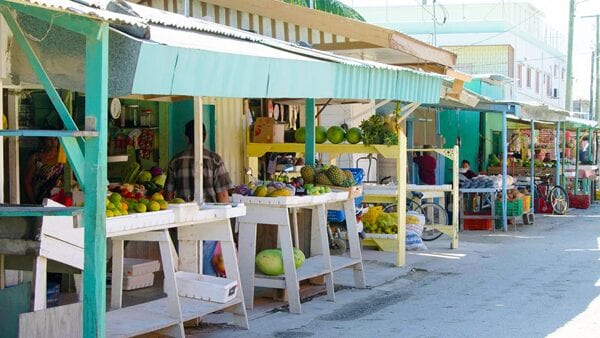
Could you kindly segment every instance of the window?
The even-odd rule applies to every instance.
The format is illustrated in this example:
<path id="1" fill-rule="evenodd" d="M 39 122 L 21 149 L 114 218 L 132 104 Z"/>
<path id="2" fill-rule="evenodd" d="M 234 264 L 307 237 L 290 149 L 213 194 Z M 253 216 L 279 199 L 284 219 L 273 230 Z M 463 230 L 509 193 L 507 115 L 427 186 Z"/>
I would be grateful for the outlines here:
<path id="1" fill-rule="evenodd" d="M 536 75 L 535 88 L 535 92 L 539 94 L 540 92 L 540 77 L 541 75 L 539 71 L 536 71 Z"/>
<path id="2" fill-rule="evenodd" d="M 522 72 L 522 68 L 523 68 L 521 64 L 518 64 L 517 67 L 517 71 L 518 87 L 521 88 L 522 88 L 523 84 Z"/>
<path id="3" fill-rule="evenodd" d="M 556 65 L 554 65 L 553 70 L 553 74 L 554 78 L 557 78 L 558 76 L 558 66 Z"/>
<path id="4" fill-rule="evenodd" d="M 566 69 L 562 68 L 561 77 L 561 78 L 564 82 L 565 78 L 565 70 Z"/>
<path id="5" fill-rule="evenodd" d="M 546 94 L 548 97 L 552 97 L 552 89 L 551 76 L 550 74 L 546 74 Z"/>
<path id="6" fill-rule="evenodd" d="M 528 67 L 527 69 L 526 80 L 526 84 L 527 88 L 531 88 L 532 84 L 532 69 Z"/>

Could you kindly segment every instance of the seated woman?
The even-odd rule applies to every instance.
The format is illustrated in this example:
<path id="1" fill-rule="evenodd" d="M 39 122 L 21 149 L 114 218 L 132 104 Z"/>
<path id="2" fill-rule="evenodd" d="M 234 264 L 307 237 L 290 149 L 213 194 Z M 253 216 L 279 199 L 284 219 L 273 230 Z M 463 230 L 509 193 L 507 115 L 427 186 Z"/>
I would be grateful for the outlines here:
<path id="1" fill-rule="evenodd" d="M 478 174 L 471 170 L 470 167 L 470 162 L 467 160 L 463 160 L 461 164 L 461 168 L 460 168 L 459 172 L 465 176 L 466 178 L 471 179 L 474 177 L 478 176 Z"/>
<path id="2" fill-rule="evenodd" d="M 58 162 L 58 154 L 59 150 L 58 143 L 58 139 L 53 137 L 43 138 L 40 141 L 39 151 L 32 154 L 27 161 L 24 177 L 24 187 L 27 203 L 37 204 L 41 204 L 44 198 L 49 198 L 53 188 L 61 185 L 64 169 L 64 165 Z"/>

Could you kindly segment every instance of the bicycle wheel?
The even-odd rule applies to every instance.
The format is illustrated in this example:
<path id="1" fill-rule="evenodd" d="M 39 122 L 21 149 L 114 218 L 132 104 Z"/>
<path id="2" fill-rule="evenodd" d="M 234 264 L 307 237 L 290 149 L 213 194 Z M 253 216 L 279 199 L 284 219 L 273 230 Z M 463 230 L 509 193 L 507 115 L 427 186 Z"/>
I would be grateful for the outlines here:
<path id="1" fill-rule="evenodd" d="M 564 188 L 560 186 L 555 186 L 549 190 L 550 192 L 547 198 L 548 198 L 551 205 L 555 214 L 564 215 L 568 210 L 568 204 L 569 206 L 568 196 Z"/>
<path id="2" fill-rule="evenodd" d="M 438 204 L 434 203 L 424 203 L 420 206 L 422 214 L 425 216 L 425 223 L 423 232 L 421 238 L 425 241 L 432 241 L 440 237 L 443 233 L 437 229 L 434 228 L 433 225 L 447 225 L 448 216 L 446 210 Z"/>
<path id="3" fill-rule="evenodd" d="M 413 200 L 407 198 L 406 201 L 406 211 L 415 211 L 421 213 L 421 209 L 420 204 Z M 392 213 L 397 212 L 397 205 L 395 204 L 388 204 L 384 206 L 383 211 L 387 213 Z"/>

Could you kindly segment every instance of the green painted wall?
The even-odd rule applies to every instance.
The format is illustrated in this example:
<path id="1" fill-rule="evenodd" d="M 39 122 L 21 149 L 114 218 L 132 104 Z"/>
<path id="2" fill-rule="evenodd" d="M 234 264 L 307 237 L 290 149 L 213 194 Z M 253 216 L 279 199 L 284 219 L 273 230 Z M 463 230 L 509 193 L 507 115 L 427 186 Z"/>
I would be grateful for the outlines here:
<path id="1" fill-rule="evenodd" d="M 169 123 L 169 159 L 179 152 L 185 149 L 186 145 L 186 141 L 184 133 L 185 129 L 185 124 L 189 121 L 193 119 L 194 115 L 193 100 L 186 100 L 182 101 L 174 102 L 170 104 Z M 212 105 L 203 105 L 203 119 L 208 132 L 206 148 L 215 151 L 215 107 Z"/>
<path id="2" fill-rule="evenodd" d="M 489 154 L 494 153 L 500 158 L 501 151 L 499 150 L 501 147 L 499 137 L 501 137 L 502 123 L 502 115 L 497 113 L 485 113 L 481 125 L 481 132 L 484 137 L 483 147 L 484 151 L 482 159 L 482 170 L 486 170 L 489 160 Z"/>
<path id="3" fill-rule="evenodd" d="M 439 113 L 439 123 L 440 129 L 445 141 L 444 148 L 450 148 L 456 146 L 457 136 L 461 141 L 461 145 L 459 150 L 460 154 L 460 161 L 465 159 L 469 161 L 474 171 L 479 171 L 478 163 L 479 145 L 479 141 L 480 113 L 476 111 L 468 111 L 446 110 Z M 446 158 L 444 178 L 445 183 L 452 183 L 452 161 Z"/>

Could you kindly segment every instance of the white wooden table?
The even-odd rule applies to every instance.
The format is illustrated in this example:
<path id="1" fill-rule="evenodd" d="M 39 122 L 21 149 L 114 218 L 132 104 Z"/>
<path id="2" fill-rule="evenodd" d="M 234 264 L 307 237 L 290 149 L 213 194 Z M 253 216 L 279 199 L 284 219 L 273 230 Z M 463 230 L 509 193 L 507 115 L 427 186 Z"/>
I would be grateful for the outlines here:
<path id="1" fill-rule="evenodd" d="M 287 289 L 288 294 L 289 309 L 290 313 L 301 313 L 299 286 L 300 281 L 320 276 L 325 276 L 327 294 L 328 300 L 335 301 L 334 290 L 333 272 L 345 268 L 353 268 L 355 287 L 362 288 L 366 287 L 359 239 L 355 215 L 354 199 L 348 199 L 348 192 L 327 194 L 316 196 L 300 196 L 269 198 L 265 197 L 249 197 L 238 195 L 232 197 L 232 201 L 244 203 L 247 207 L 247 214 L 239 218 L 239 241 L 240 269 L 246 307 L 252 310 L 255 286 L 271 288 Z M 258 223 L 276 225 L 278 229 L 278 239 L 281 247 L 284 264 L 284 276 L 266 276 L 255 272 L 256 238 L 257 227 Z M 292 237 L 292 228 L 295 218 L 290 223 L 290 212 L 293 216 L 295 209 L 312 209 L 311 236 L 311 254 L 302 266 L 296 270 L 294 264 Z M 342 209 L 347 215 L 346 219 L 349 244 L 349 256 L 330 256 L 327 229 L 327 209 Z"/>
<path id="2" fill-rule="evenodd" d="M 236 253 L 229 219 L 245 215 L 246 207 L 241 205 L 235 207 L 199 209 L 194 203 L 186 210 L 168 210 L 154 215 L 148 214 L 137 214 L 138 218 L 115 217 L 107 220 L 107 237 L 111 237 L 113 242 L 112 256 L 113 262 L 112 273 L 111 308 L 106 317 L 106 337 L 127 337 L 155 331 L 169 336 L 184 337 L 183 322 L 201 317 L 221 309 L 233 313 L 233 324 L 248 329 L 248 322 L 242 290 L 239 286 L 240 278 Z M 123 258 L 125 240 L 150 241 L 158 241 L 165 276 L 164 289 L 167 297 L 153 301 L 122 308 Z M 223 304 L 180 296 L 175 275 L 176 270 L 197 273 L 202 273 L 202 244 L 203 240 L 215 240 L 221 242 L 227 277 L 238 282 L 237 297 Z M 170 238 L 168 228 L 178 227 L 179 251 L 179 259 Z M 185 212 L 187 221 L 174 221 L 180 218 L 179 212 Z"/>

